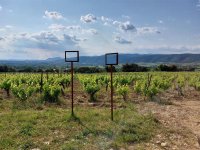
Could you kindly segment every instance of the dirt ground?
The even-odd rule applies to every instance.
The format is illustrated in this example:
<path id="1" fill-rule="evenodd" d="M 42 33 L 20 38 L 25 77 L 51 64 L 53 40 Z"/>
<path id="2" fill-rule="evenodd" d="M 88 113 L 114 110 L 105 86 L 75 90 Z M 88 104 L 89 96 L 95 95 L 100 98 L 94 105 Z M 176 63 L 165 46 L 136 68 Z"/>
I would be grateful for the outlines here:
<path id="1" fill-rule="evenodd" d="M 193 89 L 189 89 L 184 91 L 184 96 L 179 96 L 177 91 L 169 91 L 162 94 L 157 99 L 166 101 L 170 101 L 171 105 L 164 105 L 163 103 L 155 102 L 144 102 L 137 104 L 137 108 L 140 112 L 144 114 L 149 112 L 153 114 L 158 121 L 166 128 L 164 132 L 157 134 L 154 139 L 152 139 L 150 143 L 146 143 L 147 149 L 162 149 L 185 150 L 196 150 L 200 149 L 200 92 Z"/>

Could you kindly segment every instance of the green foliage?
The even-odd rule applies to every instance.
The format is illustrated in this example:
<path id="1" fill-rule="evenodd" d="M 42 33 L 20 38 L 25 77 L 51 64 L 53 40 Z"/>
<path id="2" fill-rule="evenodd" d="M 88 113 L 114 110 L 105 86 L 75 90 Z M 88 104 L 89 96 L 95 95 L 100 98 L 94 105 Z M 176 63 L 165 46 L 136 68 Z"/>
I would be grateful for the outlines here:
<path id="1" fill-rule="evenodd" d="M 122 71 L 125 72 L 144 72 L 148 71 L 148 68 L 143 66 L 140 66 L 136 64 L 124 64 L 122 67 Z"/>
<path id="2" fill-rule="evenodd" d="M 4 80 L 1 84 L 0 87 L 5 90 L 9 90 L 11 86 L 11 81 L 8 79 Z"/>
<path id="3" fill-rule="evenodd" d="M 123 96 L 124 99 L 126 99 L 127 95 L 133 91 L 145 97 L 149 97 L 151 98 L 156 95 L 162 92 L 168 90 L 171 86 L 180 93 L 183 94 L 184 87 L 189 86 L 193 87 L 197 90 L 200 90 L 200 76 L 198 72 L 192 73 L 172 73 L 168 72 L 162 73 L 163 72 L 139 73 L 129 73 L 114 73 L 113 78 L 113 84 L 114 90 L 116 90 L 118 94 Z M 3 79 L 0 83 L 0 88 L 6 91 L 7 95 L 9 96 L 11 90 L 15 97 L 23 101 L 27 100 L 30 97 L 35 93 L 39 93 L 41 88 L 41 94 L 46 102 L 47 101 L 54 102 L 58 100 L 59 93 L 60 89 L 63 96 L 67 90 L 64 89 L 70 85 L 70 76 L 68 75 L 63 76 L 61 75 L 55 77 L 55 74 L 48 74 L 48 81 L 46 77 L 43 77 L 43 86 L 40 85 L 41 78 L 40 74 L 26 73 L 12 74 L 6 73 L 8 74 L 0 74 Z M 97 92 L 105 90 L 101 87 L 106 87 L 106 92 L 110 86 L 110 77 L 106 74 L 79 74 L 75 76 L 75 80 L 78 79 L 83 86 L 84 91 L 86 91 L 90 96 L 90 101 L 97 101 Z M 124 86 L 131 87 L 128 91 Z M 59 90 L 53 90 L 52 86 Z M 49 86 L 42 87 L 47 84 Z M 49 92 L 54 91 L 56 92 Z"/>
<path id="4" fill-rule="evenodd" d="M 123 97 L 123 100 L 126 101 L 127 100 L 127 96 L 129 92 L 129 87 L 126 85 L 120 85 L 118 86 L 117 87 L 116 92 Z"/>
<path id="5" fill-rule="evenodd" d="M 136 82 L 136 85 L 134 87 L 134 91 L 137 93 L 139 93 L 145 96 L 152 97 L 156 95 L 159 91 L 159 87 L 154 84 L 151 84 L 149 87 L 146 82 Z"/>
<path id="6" fill-rule="evenodd" d="M 47 83 L 43 86 L 43 92 L 42 99 L 47 102 L 54 103 L 58 103 L 59 99 L 59 95 L 61 92 L 61 87 L 58 85 L 57 84 L 51 85 Z"/>
<path id="7" fill-rule="evenodd" d="M 200 76 L 198 74 L 194 74 L 192 78 L 189 78 L 189 85 L 193 87 L 197 90 L 200 91 Z"/>
<path id="8" fill-rule="evenodd" d="M 96 98 L 96 96 L 95 94 L 100 90 L 100 86 L 97 84 L 93 82 L 90 82 L 84 86 L 85 91 L 90 95 L 90 101 L 94 102 L 94 101 L 98 100 Z"/>
<path id="9" fill-rule="evenodd" d="M 130 85 L 131 81 L 130 79 L 125 76 L 118 76 L 114 78 L 114 84 L 113 82 L 114 87 L 116 87 L 124 85 Z"/>
<path id="10" fill-rule="evenodd" d="M 38 90 L 38 87 L 29 86 L 25 86 L 21 84 L 21 85 L 16 86 L 18 85 L 12 85 L 12 89 L 11 87 L 12 92 L 20 101 L 24 101 L 28 99 L 28 97 L 32 96 L 33 93 Z"/>
<path id="11" fill-rule="evenodd" d="M 83 76 L 81 76 L 83 77 L 79 76 L 79 80 L 83 85 L 84 90 L 90 95 L 90 97 L 89 101 L 94 102 L 97 100 L 96 94 L 100 89 L 100 85 L 104 84 L 103 83 L 103 78 L 99 78 L 95 76 L 96 77 L 91 77 L 91 78 Z"/>
<path id="12" fill-rule="evenodd" d="M 196 90 L 200 91 L 200 82 L 197 82 L 195 86 L 196 86 Z"/>
<path id="13" fill-rule="evenodd" d="M 179 71 L 179 70 L 176 65 L 164 65 L 163 64 L 159 65 L 156 69 L 156 70 L 161 71 L 165 71 L 172 72 Z"/>
<path id="14" fill-rule="evenodd" d="M 11 95 L 10 94 L 11 82 L 11 80 L 10 79 L 6 79 L 0 84 L 0 88 L 5 90 L 7 92 L 7 96 Z"/>
<path id="15" fill-rule="evenodd" d="M 70 77 L 68 76 L 63 77 L 57 78 L 55 82 L 60 85 L 64 88 L 69 86 L 70 82 Z M 53 81 L 53 80 L 52 79 L 52 81 Z"/>

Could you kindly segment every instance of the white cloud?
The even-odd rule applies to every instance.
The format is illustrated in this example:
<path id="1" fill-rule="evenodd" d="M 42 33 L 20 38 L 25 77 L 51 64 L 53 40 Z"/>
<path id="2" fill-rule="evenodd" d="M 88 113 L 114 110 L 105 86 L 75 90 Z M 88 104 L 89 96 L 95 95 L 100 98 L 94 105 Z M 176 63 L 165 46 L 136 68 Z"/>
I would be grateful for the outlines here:
<path id="1" fill-rule="evenodd" d="M 163 24 L 164 22 L 162 20 L 158 20 L 158 23 Z"/>
<path id="2" fill-rule="evenodd" d="M 3 41 L 5 39 L 1 37 L 0 36 L 0 41 Z"/>
<path id="3" fill-rule="evenodd" d="M 54 34 L 54 33 L 46 31 L 41 31 L 43 32 L 33 33 L 26 33 L 14 34 L 6 37 L 2 37 L 6 40 L 7 46 L 10 46 L 15 49 L 22 49 L 22 50 L 27 48 L 40 49 L 50 50 L 58 51 L 63 50 L 67 48 L 73 48 L 77 46 L 79 41 L 81 41 L 81 39 L 76 38 L 76 37 L 65 34 L 59 35 Z M 4 46 L 5 48 L 5 43 Z M 0 46 L 1 48 L 1 44 Z"/>
<path id="4" fill-rule="evenodd" d="M 139 35 L 146 34 L 156 34 L 154 33 L 160 34 L 161 32 L 155 27 L 139 27 L 138 29 L 137 27 L 137 32 Z"/>
<path id="5" fill-rule="evenodd" d="M 84 29 L 82 30 L 82 34 L 90 34 L 94 35 L 98 34 L 97 30 L 92 28 L 90 29 Z"/>
<path id="6" fill-rule="evenodd" d="M 160 34 L 161 32 L 159 31 L 157 27 L 137 27 L 137 28 L 132 24 L 128 21 L 124 22 L 117 21 L 113 21 L 113 25 L 117 26 L 118 29 L 125 32 L 131 31 L 135 33 L 137 33 L 137 35 L 150 34 L 156 34 L 154 33 Z"/>
<path id="7" fill-rule="evenodd" d="M 80 26 L 76 25 L 69 26 L 65 26 L 61 24 L 53 24 L 48 27 L 48 28 L 52 30 L 53 31 L 57 31 L 70 30 L 81 30 L 82 28 Z"/>
<path id="8" fill-rule="evenodd" d="M 132 42 L 123 38 L 119 36 L 115 36 L 114 41 L 121 44 L 131 44 Z"/>
<path id="9" fill-rule="evenodd" d="M 113 20 L 113 19 L 103 16 L 101 16 L 100 19 L 103 23 L 103 25 L 107 26 L 112 24 Z"/>
<path id="10" fill-rule="evenodd" d="M 104 22 L 113 22 L 113 19 L 103 16 L 101 16 L 101 20 Z"/>
<path id="11" fill-rule="evenodd" d="M 14 27 L 10 25 L 5 25 L 7 26 L 0 27 L 0 33 L 1 31 L 4 32 L 9 31 L 13 29 Z"/>
<path id="12" fill-rule="evenodd" d="M 59 31 L 66 30 L 66 26 L 59 24 L 53 24 L 48 27 L 48 28 L 53 31 Z"/>
<path id="13" fill-rule="evenodd" d="M 132 18 L 130 16 L 126 15 L 122 15 L 122 18 L 128 19 Z"/>
<path id="14" fill-rule="evenodd" d="M 127 31 L 132 30 L 130 31 L 135 30 L 135 27 L 128 21 L 126 22 L 125 22 L 121 24 L 120 23 L 120 28 L 125 31 Z"/>
<path id="15" fill-rule="evenodd" d="M 84 38 L 71 35 L 66 33 L 62 33 L 46 31 L 40 31 L 42 32 L 30 33 L 26 32 L 22 33 L 17 33 L 15 34 L 13 33 L 3 37 L 0 37 L 0 50 L 1 56 L 0 58 L 13 58 L 34 59 L 40 59 L 58 56 L 60 55 L 63 56 L 63 51 L 67 49 L 77 49 L 82 50 L 82 49 L 79 45 L 83 43 L 87 40 L 84 36 Z"/>
<path id="16" fill-rule="evenodd" d="M 42 43 L 55 44 L 60 43 L 58 42 L 62 39 L 60 39 L 54 34 L 50 32 L 41 32 L 39 33 L 38 33 L 31 35 L 31 38 L 36 41 Z"/>
<path id="17" fill-rule="evenodd" d="M 6 25 L 5 28 L 10 29 L 14 28 L 14 27 L 10 25 Z"/>
<path id="18" fill-rule="evenodd" d="M 72 26 L 67 26 L 66 29 L 71 30 L 81 30 L 82 28 L 78 25 L 70 25 Z"/>
<path id="19" fill-rule="evenodd" d="M 79 34 L 77 35 L 82 34 L 90 34 L 94 35 L 98 34 L 98 31 L 95 29 L 91 28 L 87 29 L 83 29 L 81 26 L 77 25 L 65 26 L 61 24 L 53 24 L 48 27 L 51 31 L 60 31 L 64 32 L 64 31 L 68 32 L 72 34 Z"/>
<path id="20" fill-rule="evenodd" d="M 131 31 L 135 31 L 136 30 L 135 26 L 128 21 L 125 22 L 113 21 L 113 25 L 119 26 L 117 27 L 122 31 L 126 31 L 124 32 Z"/>
<path id="21" fill-rule="evenodd" d="M 92 14 L 88 14 L 84 16 L 81 16 L 80 21 L 84 22 L 85 23 L 89 23 L 94 22 L 98 19 Z"/>
<path id="22" fill-rule="evenodd" d="M 88 41 L 87 40 L 86 38 L 82 39 L 83 38 L 77 38 L 76 36 L 72 36 L 74 37 L 70 37 L 75 41 L 78 42 L 84 41 Z"/>
<path id="23" fill-rule="evenodd" d="M 3 32 L 7 30 L 4 28 L 0 28 L 0 32 Z"/>
<path id="24" fill-rule="evenodd" d="M 64 18 L 61 13 L 55 11 L 51 11 L 51 12 L 46 10 L 45 13 L 45 15 L 43 17 L 45 18 L 57 20 L 64 19 Z"/>

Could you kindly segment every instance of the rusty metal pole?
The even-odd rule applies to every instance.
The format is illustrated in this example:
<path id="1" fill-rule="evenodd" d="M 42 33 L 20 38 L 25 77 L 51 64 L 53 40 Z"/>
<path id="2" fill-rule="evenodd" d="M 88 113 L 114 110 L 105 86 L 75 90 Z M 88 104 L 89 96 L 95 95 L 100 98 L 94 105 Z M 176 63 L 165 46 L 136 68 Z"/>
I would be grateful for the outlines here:
<path id="1" fill-rule="evenodd" d="M 110 65 L 111 69 L 110 67 L 111 79 L 111 119 L 113 122 L 113 72 L 112 68 L 113 70 L 113 65 Z"/>
<path id="2" fill-rule="evenodd" d="M 71 62 L 71 108 L 72 110 L 71 115 L 74 115 L 73 106 L 74 103 L 73 98 L 73 62 Z"/>

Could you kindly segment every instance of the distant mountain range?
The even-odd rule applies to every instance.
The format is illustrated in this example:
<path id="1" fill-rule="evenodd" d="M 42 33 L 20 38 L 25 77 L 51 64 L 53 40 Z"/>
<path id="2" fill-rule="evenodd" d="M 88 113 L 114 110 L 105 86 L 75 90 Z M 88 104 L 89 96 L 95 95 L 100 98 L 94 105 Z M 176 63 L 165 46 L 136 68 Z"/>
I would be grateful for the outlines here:
<path id="1" fill-rule="evenodd" d="M 200 63 L 200 54 L 119 54 L 119 64 L 132 63 L 141 63 L 145 64 L 160 63 L 166 63 L 164 64 L 173 63 L 182 64 L 188 63 L 192 63 L 197 64 L 195 63 Z M 34 67 L 43 66 L 65 66 L 70 64 L 64 61 L 64 58 L 56 57 L 54 58 L 49 58 L 45 60 L 0 60 L 0 65 L 7 65 L 20 67 L 21 66 L 30 66 Z M 75 64 L 81 66 L 100 66 L 105 65 L 105 56 L 103 55 L 99 56 L 81 56 L 80 58 L 80 62 Z"/>

